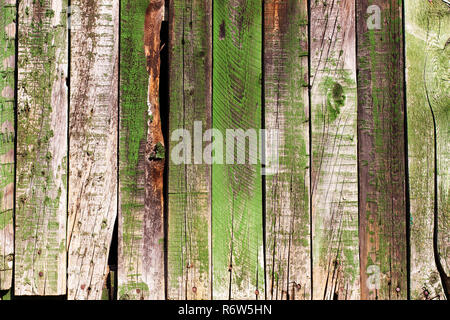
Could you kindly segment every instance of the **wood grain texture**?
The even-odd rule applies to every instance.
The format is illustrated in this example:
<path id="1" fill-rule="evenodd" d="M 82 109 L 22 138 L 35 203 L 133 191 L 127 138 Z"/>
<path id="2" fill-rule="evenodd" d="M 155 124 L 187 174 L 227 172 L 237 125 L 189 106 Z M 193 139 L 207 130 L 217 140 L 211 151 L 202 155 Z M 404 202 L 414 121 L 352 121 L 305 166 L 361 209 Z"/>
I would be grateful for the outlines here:
<path id="1" fill-rule="evenodd" d="M 449 141 L 450 89 L 449 74 L 450 48 L 449 44 L 450 34 L 450 8 L 441 1 L 406 1 L 405 6 L 407 89 L 408 145 L 409 173 L 411 268 L 410 276 L 411 298 L 424 300 L 437 299 L 444 299 L 449 293 L 450 244 L 448 239 L 450 226 L 449 213 Z"/>
<path id="2" fill-rule="evenodd" d="M 0 41 L 1 45 L 0 54 L 0 127 L 0 198 L 0 290 L 7 290 L 11 288 L 12 280 L 14 253 L 14 229 L 13 222 L 14 174 L 15 166 L 14 162 L 15 116 L 14 96 L 15 80 L 14 74 L 16 57 L 15 55 L 16 47 L 15 43 L 16 33 L 16 0 L 0 0 Z"/>
<path id="3" fill-rule="evenodd" d="M 216 161 L 212 167 L 212 221 L 213 299 L 252 299 L 264 297 L 264 257 L 262 219 L 262 181 L 259 160 L 255 165 L 249 154 L 254 154 L 256 147 L 247 145 L 236 148 L 241 154 L 248 155 L 243 164 L 238 164 L 238 154 L 232 147 L 233 136 L 230 130 L 241 129 L 242 137 L 249 128 L 257 137 L 261 125 L 262 111 L 261 107 L 262 55 L 262 9 L 260 1 L 227 0 L 214 2 L 213 19 L 213 127 L 219 131 L 214 133 L 215 139 L 221 140 L 221 136 L 225 139 L 228 130 L 229 140 L 226 144 L 230 150 L 227 164 L 226 150 L 223 151 L 223 160 L 220 154 L 218 144 L 215 144 L 214 156 Z M 245 140 L 255 140 L 250 132 L 250 138 Z"/>
<path id="4" fill-rule="evenodd" d="M 402 11 L 401 2 L 394 0 L 357 1 L 357 49 L 358 87 L 358 145 L 359 185 L 359 222 L 361 285 L 361 299 L 405 299 L 407 295 L 407 264 L 405 182 L 404 97 L 403 76 L 404 69 L 402 31 Z"/>
<path id="5" fill-rule="evenodd" d="M 359 273 L 358 208 L 357 134 L 356 67 L 355 0 L 343 0 L 341 1 L 311 1 L 311 93 L 312 109 L 311 113 L 312 133 L 312 181 L 313 277 L 314 284 L 313 299 L 340 300 L 359 299 Z"/>
<path id="6" fill-rule="evenodd" d="M 126 1 L 122 3 L 121 13 L 120 110 L 120 160 L 119 229 L 119 248 L 118 299 L 128 299 L 139 300 L 164 298 L 163 264 L 163 224 L 162 182 L 157 188 L 149 175 L 155 162 L 159 168 L 158 179 L 162 178 L 163 159 L 157 159 L 156 154 L 152 155 L 148 151 L 154 149 L 156 144 L 149 147 L 147 143 L 152 143 L 151 123 L 156 121 L 154 108 L 158 108 L 159 84 L 159 55 L 160 51 L 159 42 L 162 15 L 160 1 Z M 156 207 L 150 202 L 154 191 L 159 193 L 156 198 Z M 150 81 L 148 70 L 152 70 Z M 164 148 L 161 143 L 162 153 Z"/>
<path id="7" fill-rule="evenodd" d="M 267 290 L 266 294 L 268 299 L 279 299 L 296 300 L 311 299 L 310 219 L 309 200 L 310 184 L 309 127 L 308 65 L 308 22 L 307 1 L 266 0 L 264 7 L 264 53 L 265 83 L 265 130 L 277 130 L 278 134 L 268 134 L 267 152 L 266 198 L 262 201 L 266 201 L 266 264 Z M 278 169 L 273 172 L 269 171 L 271 166 L 270 156 L 278 154 Z M 275 138 L 279 141 L 270 141 Z"/>
<path id="8" fill-rule="evenodd" d="M 211 219 L 211 166 L 203 160 L 203 134 L 211 128 L 212 32 L 212 3 L 208 0 L 172 0 L 169 7 L 170 65 L 170 103 L 169 136 L 174 138 L 169 142 L 168 192 L 168 299 L 211 299 L 210 253 Z M 193 141 L 186 142 L 185 161 L 181 163 L 171 158 L 172 152 L 177 153 L 180 145 L 184 145 L 176 134 L 182 129 L 187 130 L 189 136 Z"/>
<path id="9" fill-rule="evenodd" d="M 119 0 L 72 0 L 71 36 L 71 78 L 69 140 L 70 138 L 68 226 L 68 299 L 72 300 L 93 299 L 100 299 L 105 278 L 107 274 L 107 262 L 117 209 L 118 85 L 118 50 Z"/>
<path id="10" fill-rule="evenodd" d="M 66 293 L 66 229 L 67 159 L 67 133 L 68 119 L 67 88 L 66 84 L 68 55 L 66 15 L 67 0 L 48 0 L 38 1 L 26 0 L 19 3 L 18 81 L 17 130 L 17 165 L 15 259 L 15 295 L 61 295 Z"/>

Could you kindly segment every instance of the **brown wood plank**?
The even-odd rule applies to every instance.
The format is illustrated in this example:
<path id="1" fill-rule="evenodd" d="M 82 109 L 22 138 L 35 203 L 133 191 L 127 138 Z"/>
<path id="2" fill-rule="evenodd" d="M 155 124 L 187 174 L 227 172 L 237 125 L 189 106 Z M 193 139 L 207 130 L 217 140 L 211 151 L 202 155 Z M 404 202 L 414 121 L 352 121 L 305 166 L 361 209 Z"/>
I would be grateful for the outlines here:
<path id="1" fill-rule="evenodd" d="M 359 208 L 360 263 L 361 271 L 361 299 L 405 299 L 407 295 L 407 267 L 405 175 L 404 92 L 403 80 L 404 68 L 402 32 L 402 11 L 401 2 L 394 0 L 362 0 L 357 2 L 357 46 L 358 96 Z"/>

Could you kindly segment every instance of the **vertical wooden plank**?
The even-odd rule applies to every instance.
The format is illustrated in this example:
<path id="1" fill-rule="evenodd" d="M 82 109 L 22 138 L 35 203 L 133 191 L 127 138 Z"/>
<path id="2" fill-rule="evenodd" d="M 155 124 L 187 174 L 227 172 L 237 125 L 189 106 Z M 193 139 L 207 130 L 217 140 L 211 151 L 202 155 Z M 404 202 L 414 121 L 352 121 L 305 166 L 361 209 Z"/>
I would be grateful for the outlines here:
<path id="1" fill-rule="evenodd" d="M 448 280 L 450 260 L 449 244 L 448 239 L 450 225 L 449 214 L 449 137 L 450 93 L 449 73 L 450 49 L 448 41 L 450 37 L 450 11 L 448 5 L 440 1 L 406 1 L 405 6 L 407 89 L 408 145 L 410 206 L 411 280 L 411 299 L 443 299 L 449 292 Z"/>
<path id="2" fill-rule="evenodd" d="M 155 0 L 127 1 L 122 3 L 121 16 L 121 42 L 120 129 L 120 174 L 119 219 L 119 271 L 118 278 L 119 284 L 118 299 L 164 299 L 164 260 L 163 197 L 164 143 L 162 138 L 161 123 L 159 111 L 160 40 L 161 23 L 164 15 L 164 1 Z"/>
<path id="3" fill-rule="evenodd" d="M 267 172 L 266 181 L 266 257 L 267 299 L 311 299 L 310 221 L 309 198 L 310 187 L 309 154 L 309 106 L 308 83 L 308 18 L 307 1 L 266 0 L 264 7 L 264 20 L 265 118 L 265 129 L 270 130 L 277 130 L 278 134 L 268 134 L 269 139 L 278 139 L 278 142 L 268 141 L 266 153 L 270 155 L 278 154 L 279 162 L 276 172 Z M 272 166 L 268 161 L 267 166 Z"/>
<path id="4" fill-rule="evenodd" d="M 68 299 L 101 299 L 103 281 L 107 274 L 107 261 L 117 210 L 117 168 L 118 104 L 118 46 L 119 0 L 73 0 L 71 8 L 71 87 L 70 91 L 69 162 L 68 281 Z"/>
<path id="5" fill-rule="evenodd" d="M 19 5 L 18 79 L 17 134 L 17 166 L 15 260 L 15 295 L 61 295 L 66 293 L 66 225 L 67 163 L 67 136 L 68 114 L 66 79 L 68 58 L 66 17 L 67 0 L 45 0 L 41 1 L 23 0 Z"/>
<path id="6" fill-rule="evenodd" d="M 404 93 L 403 78 L 404 69 L 402 31 L 402 13 L 401 0 L 362 0 L 357 2 L 357 58 L 358 80 L 358 101 L 359 205 L 360 260 L 361 274 L 361 299 L 405 299 L 407 295 L 406 221 L 405 190 Z"/>
<path id="7" fill-rule="evenodd" d="M 0 89 L 1 93 L 0 98 L 0 124 L 1 128 L 0 151 L 0 258 L 0 290 L 7 290 L 11 289 L 14 252 L 13 200 L 14 186 L 14 140 L 15 136 L 14 127 L 15 122 L 14 107 L 14 95 L 15 81 L 14 77 L 16 56 L 15 55 L 16 47 L 15 43 L 16 33 L 16 0 L 0 0 L 0 41 L 1 45 L 0 54 Z"/>
<path id="8" fill-rule="evenodd" d="M 253 164 L 253 159 L 249 159 L 256 150 L 255 146 L 247 144 L 236 149 L 247 156 L 243 164 L 237 164 L 237 153 L 233 148 L 229 153 L 224 150 L 222 159 L 219 143 L 213 144 L 215 162 L 212 167 L 212 220 L 213 276 L 213 299 L 252 299 L 264 297 L 264 260 L 262 220 L 262 181 L 259 163 Z M 219 130 L 213 133 L 216 142 L 224 140 L 228 132 L 229 139 L 226 144 L 231 150 L 233 135 L 231 130 L 239 129 L 243 131 L 241 136 L 242 140 L 255 140 L 261 125 L 261 85 L 262 75 L 261 54 L 262 10 L 260 1 L 227 0 L 214 2 L 213 13 L 213 127 Z M 248 139 L 242 138 L 249 129 Z"/>
<path id="9" fill-rule="evenodd" d="M 171 0 L 169 9 L 170 43 L 170 76 L 170 105 L 169 136 L 174 138 L 169 144 L 168 214 L 168 299 L 211 299 L 210 254 L 211 212 L 211 166 L 204 162 L 203 155 L 203 141 L 203 133 L 211 128 L 212 30 L 212 2 L 208 0 Z M 175 158 L 180 155 L 176 152 L 184 143 L 177 134 L 184 130 L 194 142 L 186 146 L 184 161 L 180 162 Z M 174 151 L 174 158 L 170 157 Z"/>
<path id="10" fill-rule="evenodd" d="M 313 275 L 314 286 L 313 299 L 359 299 L 359 250 L 358 225 L 357 126 L 356 67 L 355 0 L 330 1 L 311 1 L 311 63 L 312 179 Z"/>

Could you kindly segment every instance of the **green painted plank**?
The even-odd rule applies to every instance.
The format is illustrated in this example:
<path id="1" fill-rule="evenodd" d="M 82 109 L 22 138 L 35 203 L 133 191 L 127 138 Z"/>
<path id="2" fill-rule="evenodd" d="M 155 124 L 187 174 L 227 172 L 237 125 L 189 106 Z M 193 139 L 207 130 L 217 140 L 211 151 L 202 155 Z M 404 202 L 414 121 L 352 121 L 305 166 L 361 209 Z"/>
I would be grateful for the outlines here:
<path id="1" fill-rule="evenodd" d="M 0 163 L 1 167 L 0 176 L 0 290 L 7 290 L 11 288 L 13 267 L 14 251 L 13 201 L 14 185 L 14 140 L 15 136 L 14 127 L 15 122 L 14 109 L 14 89 L 15 83 L 14 74 L 16 57 L 15 56 L 16 47 L 15 43 L 16 33 L 16 0 L 0 0 L 0 41 L 1 45 L 0 56 L 0 121 L 2 138 L 0 140 Z"/>
<path id="2" fill-rule="evenodd" d="M 261 126 L 261 91 L 262 69 L 261 57 L 262 53 L 262 9 L 260 1 L 227 0 L 214 2 L 213 16 L 213 127 L 219 131 L 214 133 L 214 141 L 224 141 L 228 130 L 229 165 L 225 147 L 221 156 L 219 143 L 213 143 L 215 162 L 212 167 L 212 221 L 213 299 L 253 299 L 264 296 L 264 259 L 262 220 L 262 184 L 260 163 L 249 155 L 257 152 L 255 142 L 237 148 L 240 153 L 248 156 L 244 164 L 237 164 L 239 152 L 231 152 L 233 136 L 231 130 L 240 129 L 244 132 L 251 130 L 249 134 L 253 138 L 245 140 L 256 140 Z"/>
<path id="3" fill-rule="evenodd" d="M 264 8 L 264 54 L 265 82 L 264 86 L 265 98 L 265 127 L 267 130 L 266 199 L 266 258 L 267 298 L 295 300 L 311 299 L 310 219 L 309 198 L 310 186 L 309 123 L 308 68 L 308 22 L 307 1 L 266 0 Z M 272 155 L 278 155 L 278 169 L 275 163 L 270 163 Z"/>
<path id="4" fill-rule="evenodd" d="M 67 74 L 68 48 L 66 19 L 67 11 L 67 0 L 23 0 L 19 5 L 18 79 L 17 132 L 17 165 L 15 259 L 15 295 L 61 295 L 66 293 L 66 218 L 67 168 L 67 138 L 68 112 L 66 78 Z"/>
<path id="5" fill-rule="evenodd" d="M 169 78 L 170 98 L 169 135 L 171 139 L 169 144 L 168 189 L 168 299 L 211 299 L 210 254 L 211 214 L 211 166 L 203 160 L 203 134 L 211 128 L 212 32 L 212 2 L 208 0 L 174 0 L 169 3 L 170 71 Z M 179 134 L 185 130 L 187 141 L 182 141 Z M 179 149 L 186 146 L 185 150 Z"/>
<path id="6" fill-rule="evenodd" d="M 118 299 L 129 300 L 164 299 L 163 258 L 163 247 L 162 204 L 161 197 L 163 184 L 153 182 L 151 173 L 154 169 L 154 162 L 160 169 L 164 167 L 163 159 L 150 158 L 148 143 L 152 143 L 154 124 L 160 122 L 154 109 L 160 107 L 153 101 L 158 101 L 158 86 L 154 86 L 154 79 L 149 77 L 148 71 L 159 69 L 159 36 L 164 7 L 162 1 L 123 1 L 121 7 L 120 110 L 120 170 L 119 179 L 120 183 L 119 204 L 119 246 Z M 156 205 L 151 205 L 151 194 L 154 187 L 157 191 Z M 150 76 L 159 79 L 159 70 Z M 158 177 L 162 178 L 162 170 Z M 150 43 L 151 38 L 156 42 Z M 147 66 L 147 61 L 152 62 Z"/>
<path id="7" fill-rule="evenodd" d="M 67 234 L 68 250 L 68 300 L 97 300 L 101 299 L 103 285 L 107 275 L 107 263 L 117 210 L 117 170 L 118 130 L 118 92 L 119 0 L 71 0 L 71 61 L 69 150 L 68 230 Z"/>
<path id="8" fill-rule="evenodd" d="M 147 122 L 148 118 L 147 96 L 148 92 L 148 74 L 146 68 L 146 59 L 143 48 L 145 15 L 148 4 L 148 0 L 140 1 L 123 1 L 121 5 L 121 26 L 120 41 L 121 45 L 120 58 L 120 131 L 119 158 L 120 167 L 119 180 L 120 185 L 119 200 L 119 220 L 118 299 L 137 299 L 148 297 L 150 292 L 143 264 L 143 237 L 145 212 L 144 208 L 145 194 L 144 186 L 145 172 L 145 145 L 148 128 Z"/>
<path id="9" fill-rule="evenodd" d="M 448 6 L 441 1 L 407 1 L 405 5 L 407 93 L 408 141 L 410 212 L 411 273 L 410 274 L 411 299 L 443 299 L 449 293 L 450 285 L 447 281 L 450 274 L 450 245 L 448 237 L 450 231 L 449 206 L 449 141 L 450 89 L 449 74 L 450 49 L 448 41 L 450 37 L 450 11 Z"/>
<path id="10" fill-rule="evenodd" d="M 343 0 L 330 2 L 317 1 L 311 2 L 311 94 L 312 108 L 311 112 L 312 134 L 312 180 L 313 276 L 314 287 L 313 299 L 339 299 L 337 300 L 360 299 L 360 284 L 358 222 L 357 123 L 356 70 L 355 52 L 356 48 L 355 0 Z"/>
<path id="11" fill-rule="evenodd" d="M 361 299 L 405 299 L 407 295 L 407 262 L 405 180 L 404 92 L 403 77 L 404 71 L 402 29 L 402 11 L 401 0 L 362 0 L 357 2 L 357 39 L 358 99 L 358 153 L 359 175 L 359 227 L 360 249 Z"/>

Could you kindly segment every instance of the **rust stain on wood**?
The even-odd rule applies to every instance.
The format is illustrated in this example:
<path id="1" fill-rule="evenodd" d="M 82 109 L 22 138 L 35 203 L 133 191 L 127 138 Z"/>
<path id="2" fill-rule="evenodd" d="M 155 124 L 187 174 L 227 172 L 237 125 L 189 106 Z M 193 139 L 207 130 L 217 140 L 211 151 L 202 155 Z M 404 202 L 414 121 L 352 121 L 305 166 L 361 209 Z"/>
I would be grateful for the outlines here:
<path id="1" fill-rule="evenodd" d="M 148 93 L 148 110 L 149 116 L 147 141 L 145 151 L 146 156 L 145 163 L 145 206 L 144 231 L 144 255 L 143 259 L 144 263 L 144 267 L 149 278 L 152 299 L 164 299 L 164 218 L 163 177 L 165 161 L 165 151 L 164 140 L 161 125 L 159 95 L 160 73 L 160 57 L 161 43 L 160 38 L 161 26 L 164 16 L 164 0 L 152 0 L 147 8 L 145 20 L 145 30 L 144 43 L 145 55 L 147 59 L 147 70 L 149 74 Z"/>

